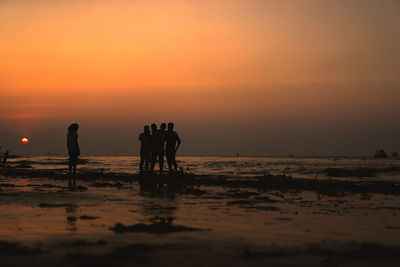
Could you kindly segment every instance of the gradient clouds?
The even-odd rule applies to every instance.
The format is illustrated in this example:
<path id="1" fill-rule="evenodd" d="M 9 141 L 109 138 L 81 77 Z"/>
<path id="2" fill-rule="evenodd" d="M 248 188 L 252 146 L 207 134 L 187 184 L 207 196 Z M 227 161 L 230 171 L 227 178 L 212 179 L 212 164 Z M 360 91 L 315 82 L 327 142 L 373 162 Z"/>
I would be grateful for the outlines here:
<path id="1" fill-rule="evenodd" d="M 366 129 L 382 128 L 382 118 L 391 117 L 384 126 L 388 128 L 400 119 L 390 112 L 398 105 L 391 100 L 399 98 L 400 56 L 400 10 L 398 1 L 232 1 L 0 1 L 0 67 L 1 137 L 4 143 L 22 153 L 27 149 L 11 145 L 22 135 L 46 136 L 42 140 L 53 140 L 56 134 L 62 136 L 50 144 L 35 143 L 31 137 L 31 152 L 63 152 L 64 125 L 74 120 L 91 126 L 81 128 L 84 135 L 95 135 L 102 140 L 115 139 L 136 135 L 145 122 L 172 120 L 179 122 L 181 131 L 200 125 L 200 130 L 188 132 L 189 140 L 183 148 L 186 153 L 194 154 L 201 149 L 201 153 L 224 154 L 239 150 L 246 154 L 327 153 L 366 153 L 376 147 L 361 148 L 362 144 L 351 147 L 344 134 L 333 148 L 325 149 L 323 141 L 312 144 L 307 139 L 318 141 L 320 134 L 335 137 L 335 131 L 349 117 L 357 117 L 347 137 L 362 133 Z M 128 149 L 123 141 L 102 150 L 93 145 L 100 141 L 88 139 L 92 153 L 134 153 L 138 143 L 133 140 Z M 270 142 L 270 126 L 275 122 L 276 131 L 292 133 Z M 259 135 L 257 144 L 250 139 L 243 141 L 243 132 L 234 126 L 246 125 L 248 135 Z M 309 128 L 300 139 L 295 136 L 301 121 Z M 369 142 L 379 147 L 379 135 L 367 133 Z M 211 129 L 215 132 L 213 136 L 208 138 L 200 148 L 197 144 Z M 102 136 L 98 131 L 110 127 L 119 131 Z M 387 146 L 398 148 L 399 143 L 395 139 L 385 141 Z M 251 123 L 265 125 L 253 129 Z M 392 132 L 398 132 L 398 126 L 392 126 Z M 277 146 L 284 142 L 287 148 Z"/>

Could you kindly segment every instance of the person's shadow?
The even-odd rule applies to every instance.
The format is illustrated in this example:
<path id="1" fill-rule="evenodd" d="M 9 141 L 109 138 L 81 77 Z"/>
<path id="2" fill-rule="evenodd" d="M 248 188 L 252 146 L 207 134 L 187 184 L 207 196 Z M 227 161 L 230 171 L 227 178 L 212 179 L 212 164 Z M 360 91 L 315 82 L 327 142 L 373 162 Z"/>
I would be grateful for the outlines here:
<path id="1" fill-rule="evenodd" d="M 66 218 L 67 222 L 67 226 L 66 230 L 70 231 L 71 232 L 76 232 L 78 229 L 76 222 L 78 218 L 77 217 L 77 211 L 78 207 L 74 205 L 69 205 L 71 206 L 67 206 L 65 209 L 67 213 L 67 217 Z"/>

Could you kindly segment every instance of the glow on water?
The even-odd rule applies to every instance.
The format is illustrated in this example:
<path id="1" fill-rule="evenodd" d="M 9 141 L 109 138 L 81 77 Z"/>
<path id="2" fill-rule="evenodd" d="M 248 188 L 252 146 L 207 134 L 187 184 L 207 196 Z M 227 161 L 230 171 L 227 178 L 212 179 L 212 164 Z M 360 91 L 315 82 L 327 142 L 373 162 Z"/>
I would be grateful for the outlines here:
<path id="1" fill-rule="evenodd" d="M 52 242 L 61 243 L 72 239 L 99 240 L 107 240 L 111 243 L 130 242 L 129 236 L 123 239 L 109 229 L 117 223 L 128 225 L 140 223 L 151 223 L 154 219 L 171 218 L 174 224 L 198 228 L 208 231 L 171 234 L 167 236 L 151 235 L 143 233 L 133 233 L 135 240 L 157 242 L 161 240 L 224 240 L 224 242 L 250 242 L 254 244 L 263 244 L 268 243 L 298 245 L 328 239 L 347 241 L 374 242 L 389 244 L 398 244 L 398 239 L 391 228 L 399 227 L 398 211 L 389 208 L 398 206 L 399 196 L 372 195 L 366 199 L 354 194 L 340 198 L 334 197 L 319 198 L 316 192 L 253 192 L 259 196 L 276 201 L 272 203 L 265 203 L 247 206 L 231 204 L 238 200 L 230 189 L 211 187 L 203 187 L 207 192 L 206 197 L 193 195 L 179 194 L 165 191 L 151 192 L 141 190 L 137 183 L 125 183 L 124 188 L 96 187 L 89 183 L 79 182 L 88 189 L 84 191 L 70 191 L 66 186 L 66 182 L 42 179 L 1 178 L 1 182 L 16 185 L 2 189 L 3 197 L 0 201 L 0 236 L 1 240 L 22 241 L 27 244 L 45 244 L 50 247 Z M 40 207 L 40 203 L 55 204 L 67 203 L 72 207 Z M 92 220 L 81 219 L 85 216 L 93 216 Z"/>
<path id="2" fill-rule="evenodd" d="M 395 158 L 391 159 L 382 159 L 354 157 L 344 157 L 340 158 L 328 157 L 220 157 L 177 156 L 179 166 L 186 172 L 197 174 L 229 175 L 245 177 L 262 175 L 267 173 L 274 174 L 282 174 L 290 175 L 301 178 L 324 178 L 323 171 L 329 168 L 338 168 L 351 169 L 366 168 L 377 170 L 378 174 L 377 178 L 395 180 L 399 179 L 400 160 Z M 85 163 L 79 164 L 78 168 L 82 170 L 127 173 L 137 173 L 139 168 L 139 157 L 135 156 L 83 156 Z M 26 157 L 11 159 L 9 163 L 26 163 L 37 169 L 65 169 L 67 166 L 67 156 L 36 156 L 34 157 Z M 166 170 L 166 162 L 164 167 Z"/>

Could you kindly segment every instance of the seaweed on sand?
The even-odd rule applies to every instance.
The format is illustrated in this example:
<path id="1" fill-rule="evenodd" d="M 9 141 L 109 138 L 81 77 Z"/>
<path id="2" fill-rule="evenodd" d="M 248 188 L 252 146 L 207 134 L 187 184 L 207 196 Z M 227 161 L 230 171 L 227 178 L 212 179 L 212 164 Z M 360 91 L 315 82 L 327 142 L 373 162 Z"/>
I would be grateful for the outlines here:
<path id="1" fill-rule="evenodd" d="M 200 196 L 208 193 L 207 192 L 206 190 L 202 190 L 198 188 L 193 188 L 195 187 L 191 186 L 187 188 L 182 191 L 181 194 L 193 195 Z"/>
<path id="2" fill-rule="evenodd" d="M 372 168 L 358 168 L 354 169 L 338 168 L 329 168 L 324 171 L 325 172 L 327 176 L 336 177 L 377 177 L 377 170 Z"/>
<path id="3" fill-rule="evenodd" d="M 107 243 L 107 241 L 103 240 L 99 240 L 96 242 L 92 242 L 82 239 L 76 239 L 74 240 L 68 240 L 65 242 L 63 242 L 59 245 L 62 246 L 73 247 L 90 246 L 99 246 L 106 245 Z"/>
<path id="4" fill-rule="evenodd" d="M 354 168 L 328 168 L 323 171 L 327 176 L 334 177 L 377 177 L 378 173 L 396 173 L 400 172 L 400 167 L 398 166 L 384 166 L 386 167 L 378 168 L 370 168 L 366 167 Z"/>
<path id="5" fill-rule="evenodd" d="M 64 203 L 53 203 L 55 204 L 49 203 L 40 203 L 38 206 L 42 208 L 49 208 L 60 207 L 64 207 L 68 208 L 71 207 L 75 208 L 76 206 L 76 205 Z"/>
<path id="6" fill-rule="evenodd" d="M 78 218 L 81 220 L 94 220 L 100 218 L 96 216 L 83 215 Z"/>
<path id="7" fill-rule="evenodd" d="M 116 233 L 137 232 L 141 232 L 159 234 L 165 234 L 177 232 L 192 231 L 201 231 L 201 229 L 179 225 L 172 225 L 171 223 L 165 222 L 156 222 L 152 224 L 147 224 L 141 223 L 128 226 L 126 226 L 120 223 L 117 223 L 114 227 L 108 228 L 111 230 L 115 232 Z"/>
<path id="8" fill-rule="evenodd" d="M 227 187 L 252 188 L 268 191 L 271 190 L 275 190 L 285 192 L 296 190 L 296 192 L 305 191 L 309 191 L 316 192 L 322 195 L 334 196 L 343 195 L 346 193 L 353 194 L 359 194 L 376 193 L 385 194 L 400 195 L 400 184 L 390 181 L 347 181 L 330 179 L 328 180 L 321 180 L 301 178 L 293 178 L 289 176 L 281 175 L 264 175 L 266 176 L 241 179 L 218 179 L 211 177 L 207 177 L 201 176 L 193 181 L 198 185 L 220 186 Z"/>
<path id="9" fill-rule="evenodd" d="M 123 184 L 119 182 L 114 183 L 100 182 L 102 183 L 98 182 L 96 182 L 92 184 L 89 185 L 96 187 L 111 187 L 122 188 L 123 186 Z"/>
<path id="10" fill-rule="evenodd" d="M 189 186 L 218 186 L 236 188 L 253 188 L 259 190 L 271 190 L 287 192 L 291 190 L 316 192 L 322 195 L 337 196 L 347 193 L 352 194 L 359 194 L 376 193 L 383 194 L 400 195 L 400 184 L 393 181 L 348 181 L 331 179 L 327 180 L 323 180 L 300 178 L 294 178 L 284 175 L 272 175 L 268 174 L 263 176 L 249 177 L 241 177 L 202 175 L 187 174 L 178 172 L 172 174 L 160 175 L 152 174 L 140 175 L 117 173 L 87 172 L 78 173 L 78 179 L 85 181 L 107 180 L 117 182 L 127 182 L 138 181 L 141 186 L 152 188 L 156 185 L 167 185 L 169 189 L 177 192 L 181 192 Z M 36 170 L 16 169 L 8 170 L 0 169 L 0 174 L 28 177 L 45 177 L 65 180 L 69 178 L 65 173 L 54 170 Z M 7 186 L 3 183 L 2 186 Z"/>
<path id="11" fill-rule="evenodd" d="M 32 166 L 28 164 L 20 164 L 14 167 L 19 168 L 23 168 L 27 169 L 32 168 Z"/>

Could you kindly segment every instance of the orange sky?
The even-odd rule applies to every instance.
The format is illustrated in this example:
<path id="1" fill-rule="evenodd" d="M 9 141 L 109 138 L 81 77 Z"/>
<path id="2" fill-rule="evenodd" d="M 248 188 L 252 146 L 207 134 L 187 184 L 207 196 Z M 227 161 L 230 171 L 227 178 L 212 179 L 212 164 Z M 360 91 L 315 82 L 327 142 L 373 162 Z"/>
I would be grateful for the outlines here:
<path id="1" fill-rule="evenodd" d="M 43 127 L 53 127 L 59 122 L 80 121 L 101 124 L 108 120 L 114 124 L 128 122 L 140 128 L 149 121 L 177 120 L 182 123 L 181 128 L 188 127 L 194 119 L 209 128 L 220 120 L 235 122 L 272 120 L 282 121 L 295 117 L 305 118 L 310 122 L 321 121 L 320 114 L 334 114 L 337 109 L 332 100 L 343 102 L 342 109 L 363 118 L 371 116 L 368 106 L 377 96 L 369 88 L 387 88 L 390 93 L 381 93 L 391 110 L 396 104 L 390 100 L 400 95 L 395 90 L 400 82 L 400 6 L 399 1 L 288 1 L 251 0 L 247 1 L 158 1 L 154 0 L 144 1 L 52 1 L 0 0 L 0 121 L 7 126 L 3 139 L 11 141 L 10 136 L 32 135 Z M 362 89 L 364 102 L 357 104 L 357 95 Z M 344 97 L 346 85 L 352 91 L 350 99 Z M 218 131 L 227 130 L 221 126 Z"/>

